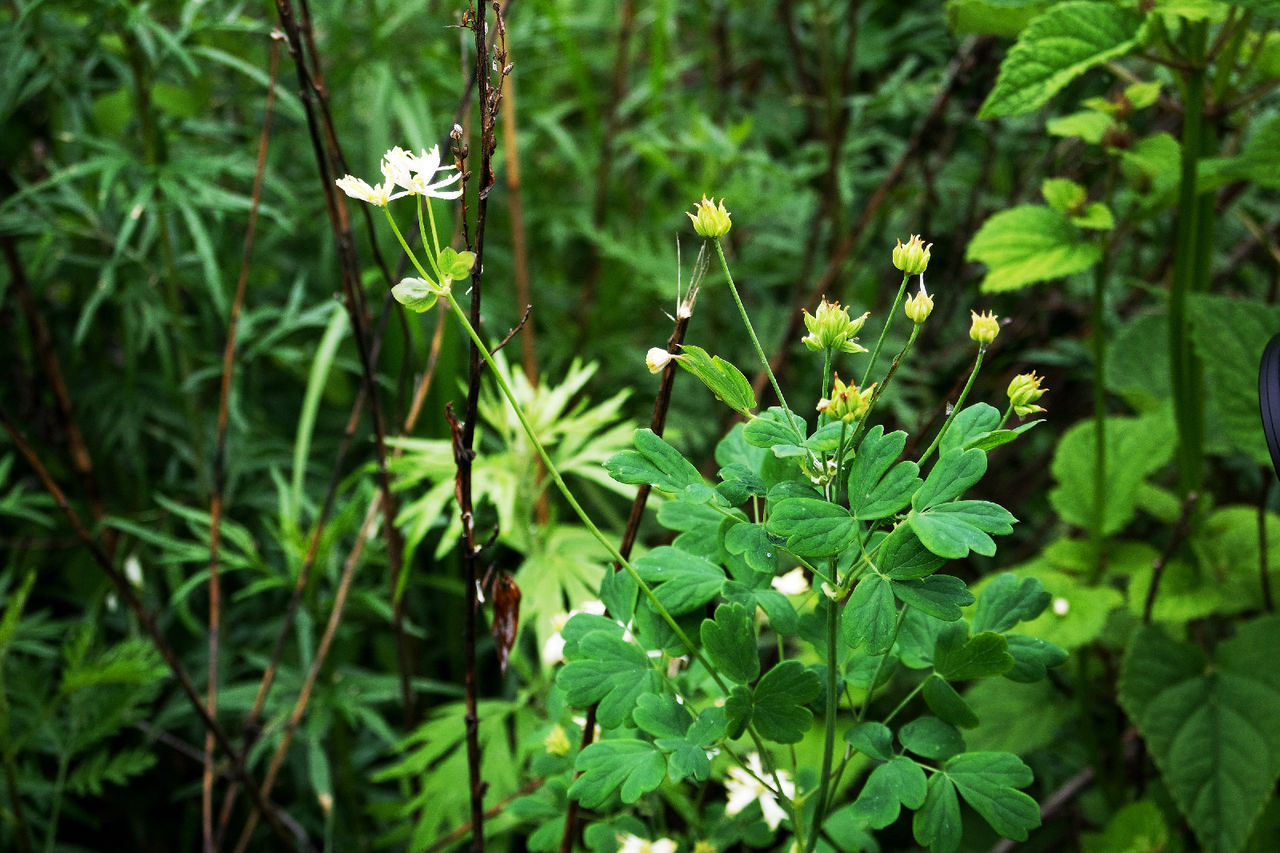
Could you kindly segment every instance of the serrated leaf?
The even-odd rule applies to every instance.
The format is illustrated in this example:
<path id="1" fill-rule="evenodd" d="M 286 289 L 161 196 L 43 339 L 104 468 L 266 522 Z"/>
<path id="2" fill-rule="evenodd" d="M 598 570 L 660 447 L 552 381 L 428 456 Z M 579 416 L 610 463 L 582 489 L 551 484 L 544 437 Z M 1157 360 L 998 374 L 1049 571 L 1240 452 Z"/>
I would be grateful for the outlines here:
<path id="1" fill-rule="evenodd" d="M 918 843 L 929 846 L 930 853 L 953 853 L 958 849 L 962 836 L 962 825 L 958 797 L 954 784 L 943 774 L 935 774 L 928 780 L 926 800 L 914 816 L 912 824 L 914 838 Z"/>
<path id="2" fill-rule="evenodd" d="M 1086 0 L 1069 0 L 1051 7 L 1028 24 L 1003 62 L 994 88 L 979 111 L 979 118 L 986 118 L 1025 114 L 1043 105 L 1058 91 L 1093 66 L 1129 52 L 1137 45 L 1142 19 L 1130 9 L 1109 3 Z"/>
<path id="3" fill-rule="evenodd" d="M 1052 280 L 1088 270 L 1102 258 L 1101 248 L 1094 242 L 1084 239 L 1077 228 L 1066 215 L 1043 206 L 1021 205 L 995 214 L 982 225 L 966 248 L 965 260 L 982 262 L 989 268 L 979 288 L 985 292 L 998 292 L 1016 289 L 1035 282 Z"/>
<path id="4" fill-rule="evenodd" d="M 1235 636 L 1219 644 L 1212 665 L 1198 647 L 1172 640 L 1159 627 L 1149 626 L 1134 634 L 1122 664 L 1119 701 L 1136 724 L 1169 790 L 1205 850 L 1215 853 L 1235 853 L 1244 847 L 1252 825 L 1271 796 L 1280 771 L 1280 670 L 1272 664 L 1280 642 L 1280 617 L 1265 616 L 1239 626 Z"/>
<path id="5" fill-rule="evenodd" d="M 1055 211 L 1071 215 L 1074 211 L 1082 209 L 1087 200 L 1087 193 L 1085 187 L 1071 180 L 1063 178 L 1049 178 L 1042 182 L 1041 192 L 1048 206 Z"/>
<path id="6" fill-rule="evenodd" d="M 925 680 L 922 690 L 922 695 L 927 705 L 936 716 L 949 723 L 962 728 L 974 728 L 979 721 L 976 715 L 956 690 L 944 679 L 936 675 L 931 675 Z"/>
<path id="7" fill-rule="evenodd" d="M 633 562 L 634 566 L 642 580 L 655 586 L 654 595 L 672 615 L 682 615 L 703 606 L 717 596 L 726 579 L 724 571 L 721 567 L 707 560 L 672 546 L 659 546 Z"/>
<path id="8" fill-rule="evenodd" d="M 677 360 L 681 366 L 699 378 L 717 398 L 736 411 L 748 416 L 756 406 L 756 399 L 750 383 L 737 367 L 718 356 L 712 356 L 700 347 L 683 344 L 681 356 Z"/>
<path id="9" fill-rule="evenodd" d="M 1107 485 L 1103 507 L 1105 513 L 1101 533 L 1108 535 L 1120 531 L 1134 517 L 1139 489 L 1145 478 L 1165 465 L 1172 456 L 1175 440 L 1174 422 L 1166 409 L 1136 418 L 1112 416 L 1105 423 Z M 1093 484 L 1095 458 L 1094 421 L 1088 420 L 1067 430 L 1060 439 L 1050 469 L 1059 485 L 1049 491 L 1049 501 L 1065 522 L 1088 529 L 1094 528 L 1098 495 Z"/>
<path id="10" fill-rule="evenodd" d="M 1034 577 L 1020 577 L 1004 571 L 984 587 L 971 621 L 972 630 L 976 632 L 990 631 L 1005 632 L 1020 622 L 1036 618 L 1049 605 L 1051 597 L 1039 579 Z"/>
<path id="11" fill-rule="evenodd" d="M 785 539 L 786 549 L 797 556 L 808 558 L 828 557 L 837 554 L 853 542 L 858 535 L 858 524 L 843 507 L 825 500 L 814 498 L 788 498 L 777 503 L 766 524 L 766 532 Z"/>
<path id="12" fill-rule="evenodd" d="M 760 669 L 756 636 L 751 616 L 743 605 L 735 604 L 722 604 L 717 608 L 713 619 L 703 619 L 700 633 L 705 652 L 724 677 L 741 684 L 747 684 L 754 681 L 759 675 Z"/>
<path id="13" fill-rule="evenodd" d="M 892 744 L 892 732 L 884 723 L 870 721 L 865 721 L 855 725 L 845 733 L 844 740 L 852 746 L 857 751 L 870 758 L 881 761 L 887 761 L 894 756 Z"/>
<path id="14" fill-rule="evenodd" d="M 962 681 L 1001 675 L 1012 668 L 1014 661 L 1008 650 L 1008 643 L 1003 635 L 990 632 L 980 633 L 966 640 L 960 631 L 941 634 L 934 656 L 934 669 L 937 674 L 950 681 Z"/>
<path id="15" fill-rule="evenodd" d="M 1115 228 L 1115 220 L 1111 209 L 1105 204 L 1101 202 L 1092 202 L 1085 206 L 1081 211 L 1070 216 L 1071 223 L 1078 227 L 1094 230 L 1109 230 Z"/>
<path id="16" fill-rule="evenodd" d="M 581 751 L 575 763 L 575 769 L 581 773 L 569 789 L 569 796 L 578 800 L 585 808 L 596 808 L 606 805 L 616 793 L 624 803 L 634 803 L 644 794 L 657 788 L 666 776 L 667 761 L 654 745 L 645 741 L 629 739 L 617 739 L 593 743 Z"/>
<path id="17" fill-rule="evenodd" d="M 667 493 L 678 494 L 688 486 L 703 485 L 702 477 L 694 466 L 672 446 L 650 429 L 636 429 L 633 441 L 637 450 L 620 451 L 605 462 L 606 469 L 612 478 L 618 482 L 633 485 L 647 484 Z"/>
<path id="18" fill-rule="evenodd" d="M 602 726 L 614 729 L 629 720 L 640 695 L 659 691 L 660 680 L 644 650 L 609 631 L 592 631 L 577 643 L 579 659 L 569 661 L 558 673 L 556 683 L 565 692 L 566 700 L 575 707 L 584 708 L 598 701 L 598 718 Z"/>
<path id="19" fill-rule="evenodd" d="M 967 556 L 970 550 L 985 556 L 993 556 L 997 546 L 987 533 L 1006 534 L 1012 532 L 1012 524 L 1017 520 L 1003 507 L 986 501 L 962 500 L 933 507 L 923 512 L 911 511 L 906 519 L 923 545 L 934 554 L 949 559 L 958 559 Z"/>
<path id="20" fill-rule="evenodd" d="M 931 574 L 945 563 L 945 559 L 934 554 L 925 547 L 908 524 L 899 524 L 881 543 L 876 554 L 876 565 L 881 573 L 893 579 L 906 580 L 923 577 Z"/>
<path id="21" fill-rule="evenodd" d="M 916 762 L 903 756 L 899 756 L 873 769 L 855 802 L 855 814 L 864 819 L 872 828 L 883 829 L 897 820 L 902 805 L 915 809 L 921 807 L 926 800 L 927 782 L 924 772 Z"/>
<path id="22" fill-rule="evenodd" d="M 981 450 L 972 449 L 944 453 L 930 472 L 923 485 L 914 493 L 911 503 L 914 510 L 922 511 L 957 498 L 982 478 L 987 468 L 986 454 Z"/>
<path id="23" fill-rule="evenodd" d="M 1259 414 L 1257 374 L 1260 355 L 1267 342 L 1280 326 L 1280 308 L 1257 300 L 1229 298 L 1211 294 L 1195 294 L 1187 307 L 1192 321 L 1192 341 L 1204 364 L 1206 384 L 1226 436 L 1235 448 L 1246 453 L 1258 464 L 1269 467 L 1271 462 Z"/>
<path id="24" fill-rule="evenodd" d="M 859 648 L 873 655 L 885 653 L 892 646 L 897 622 L 897 611 L 889 580 L 876 573 L 867 573 L 854 587 L 842 617 L 842 636 L 850 649 Z"/>
<path id="25" fill-rule="evenodd" d="M 946 762 L 941 771 L 953 783 L 963 799 L 986 820 L 998 834 L 1016 841 L 1026 841 L 1030 829 L 1040 826 L 1040 810 L 1035 800 L 1018 789 L 1031 784 L 1034 779 L 1031 770 L 1016 755 L 999 752 L 975 752 L 957 755 Z"/>
<path id="26" fill-rule="evenodd" d="M 898 739 L 904 748 L 925 758 L 944 760 L 964 751 L 964 738 L 956 727 L 940 719 L 930 716 L 923 716 L 904 724 L 898 733 Z"/>
<path id="27" fill-rule="evenodd" d="M 953 576 L 934 574 L 920 579 L 890 582 L 894 596 L 907 605 L 944 622 L 954 622 L 962 617 L 960 608 L 973 604 L 974 598 L 962 579 Z"/>

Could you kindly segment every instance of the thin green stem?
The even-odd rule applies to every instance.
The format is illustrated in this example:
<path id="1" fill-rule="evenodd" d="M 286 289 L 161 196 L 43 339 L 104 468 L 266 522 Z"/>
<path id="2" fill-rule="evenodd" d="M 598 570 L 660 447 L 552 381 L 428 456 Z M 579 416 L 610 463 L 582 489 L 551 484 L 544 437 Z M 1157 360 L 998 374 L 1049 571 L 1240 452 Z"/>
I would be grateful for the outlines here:
<path id="1" fill-rule="evenodd" d="M 714 244 L 731 292 L 754 348 L 766 372 L 770 382 L 781 406 L 788 412 L 792 411 L 787 403 L 775 376 L 771 368 L 767 357 L 754 330 L 736 287 L 721 245 L 718 239 L 712 239 Z M 791 417 L 786 418 L 797 435 L 800 443 L 804 442 L 805 438 Z"/>
<path id="2" fill-rule="evenodd" d="M 702 655 L 700 651 L 667 609 L 657 598 L 651 587 L 642 580 L 634 566 L 597 527 L 579 503 L 563 479 L 557 467 L 529 422 L 525 413 L 497 366 L 491 353 L 450 291 L 446 290 L 443 296 L 490 367 L 493 377 L 560 492 L 575 514 L 591 534 L 606 550 L 612 560 L 628 572 L 642 593 L 689 651 L 690 655 L 702 665 L 725 694 L 731 692 L 719 674 Z"/>
<path id="3" fill-rule="evenodd" d="M 886 318 L 876 344 L 872 351 L 861 381 L 858 387 L 865 388 L 888 333 L 890 327 L 902 302 L 910 275 L 905 272 L 902 281 L 889 314 Z"/>
<path id="4" fill-rule="evenodd" d="M 839 704 L 839 694 L 837 689 L 838 655 L 838 639 L 841 610 L 839 602 L 830 600 L 827 610 L 827 671 L 824 746 L 821 774 L 819 778 L 818 798 L 813 818 L 812 831 L 804 848 L 805 853 L 813 853 L 825 816 L 830 790 L 828 784 L 831 773 L 835 743 L 836 727 Z M 832 569 L 834 575 L 834 559 Z"/>
<path id="5" fill-rule="evenodd" d="M 941 428 L 931 444 L 918 460 L 922 465 L 938 446 L 953 422 L 955 417 L 961 410 L 969 392 L 970 392 L 983 361 L 986 349 L 985 345 L 980 345 L 973 369 L 955 405 Z"/>
<path id="6" fill-rule="evenodd" d="M 856 717 L 857 722 L 862 722 L 880 676 L 889 655 L 887 651 L 885 654 L 881 655 L 871 680 L 868 685 L 865 699 L 859 707 Z M 896 639 L 905 618 L 907 607 L 903 606 L 898 613 L 893 632 L 890 648 Z"/>

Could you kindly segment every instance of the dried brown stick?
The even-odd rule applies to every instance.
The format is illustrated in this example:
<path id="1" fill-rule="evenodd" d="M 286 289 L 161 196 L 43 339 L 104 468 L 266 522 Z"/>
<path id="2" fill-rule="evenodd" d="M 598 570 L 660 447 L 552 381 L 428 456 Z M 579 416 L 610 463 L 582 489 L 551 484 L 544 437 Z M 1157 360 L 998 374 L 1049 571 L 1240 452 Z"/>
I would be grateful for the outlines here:
<path id="1" fill-rule="evenodd" d="M 208 667 L 206 701 L 209 714 L 216 719 L 222 614 L 221 609 L 220 558 L 221 526 L 224 491 L 226 436 L 239 321 L 245 298 L 254 245 L 269 142 L 279 64 L 278 40 L 272 39 L 270 43 L 269 80 L 262 124 L 259 137 L 254 179 L 237 284 L 231 307 L 223 358 L 213 460 L 213 490 L 210 513 L 209 597 L 208 608 Z M 211 733 L 206 733 L 202 779 L 202 837 L 205 853 L 213 853 L 217 848 L 213 816 L 214 740 Z"/>

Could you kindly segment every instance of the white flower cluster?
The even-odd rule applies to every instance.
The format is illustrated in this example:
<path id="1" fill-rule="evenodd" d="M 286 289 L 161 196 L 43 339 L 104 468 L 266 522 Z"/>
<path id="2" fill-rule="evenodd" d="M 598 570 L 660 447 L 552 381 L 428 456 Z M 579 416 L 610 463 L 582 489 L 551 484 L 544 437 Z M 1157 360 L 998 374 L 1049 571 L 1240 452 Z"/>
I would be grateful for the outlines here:
<path id="1" fill-rule="evenodd" d="M 372 186 L 365 181 L 348 174 L 335 182 L 349 197 L 381 207 L 385 206 L 391 201 L 407 195 L 415 195 L 452 200 L 461 197 L 462 189 L 454 186 L 461 181 L 462 175 L 455 166 L 442 166 L 439 145 L 417 155 L 396 146 L 387 152 L 381 160 L 381 171 L 384 178 L 383 183 Z M 398 187 L 403 189 L 399 192 L 392 192 Z"/>

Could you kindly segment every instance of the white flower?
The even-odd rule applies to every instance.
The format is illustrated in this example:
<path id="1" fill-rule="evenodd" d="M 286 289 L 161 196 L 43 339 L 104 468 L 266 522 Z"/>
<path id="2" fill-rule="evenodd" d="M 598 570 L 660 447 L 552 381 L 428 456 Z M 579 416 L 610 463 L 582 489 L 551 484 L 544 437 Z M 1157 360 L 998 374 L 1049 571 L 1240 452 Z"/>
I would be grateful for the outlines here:
<path id="1" fill-rule="evenodd" d="M 385 182 L 371 186 L 365 181 L 348 174 L 336 181 L 337 186 L 350 197 L 384 208 L 390 201 L 412 194 L 451 200 L 461 197 L 462 190 L 448 188 L 461 180 L 462 176 L 455 166 L 442 166 L 439 145 L 417 155 L 395 146 L 383 156 L 380 166 Z M 403 188 L 404 192 L 392 193 L 397 186 Z M 444 177 L 436 178 L 439 173 L 444 173 Z"/>
<path id="2" fill-rule="evenodd" d="M 747 769 L 733 767 L 728 770 L 725 786 L 728 796 L 725 812 L 726 816 L 734 816 L 753 802 L 758 801 L 761 807 L 764 820 L 773 831 L 788 814 L 777 800 L 777 793 L 759 780 L 771 778 L 763 768 L 758 753 L 751 753 L 747 759 Z M 782 794 L 792 799 L 795 794 L 795 786 L 786 772 L 779 770 L 777 774 Z"/>
<path id="3" fill-rule="evenodd" d="M 652 842 L 629 834 L 619 834 L 618 839 L 620 844 L 619 853 L 676 853 L 677 845 L 675 841 L 664 838 Z"/>
<path id="4" fill-rule="evenodd" d="M 412 194 L 445 199 L 458 199 L 462 193 L 461 188 L 448 189 L 451 185 L 460 181 L 463 175 L 453 166 L 442 166 L 439 146 L 435 146 L 429 151 L 422 151 L 418 156 L 396 147 L 387 152 L 383 160 L 383 171 L 394 183 Z M 437 180 L 437 173 L 446 173 Z M 450 170 L 455 174 L 449 175 Z"/>
<path id="5" fill-rule="evenodd" d="M 671 353 L 662 348 L 655 347 L 648 350 L 646 354 L 646 364 L 650 373 L 656 374 L 663 370 L 673 357 Z"/>
<path id="6" fill-rule="evenodd" d="M 1055 614 L 1059 616 L 1066 616 L 1070 609 L 1070 603 L 1066 598 L 1058 597 L 1052 601 L 1052 609 Z"/>
<path id="7" fill-rule="evenodd" d="M 800 595 L 806 593 L 810 590 L 810 586 L 802 568 L 798 567 L 787 573 L 773 578 L 771 582 L 772 588 L 786 595 Z"/>
<path id="8" fill-rule="evenodd" d="M 336 181 L 336 185 L 348 196 L 383 208 L 391 199 L 391 191 L 394 186 L 393 182 L 389 180 L 384 184 L 371 186 L 365 181 L 348 174 Z"/>

